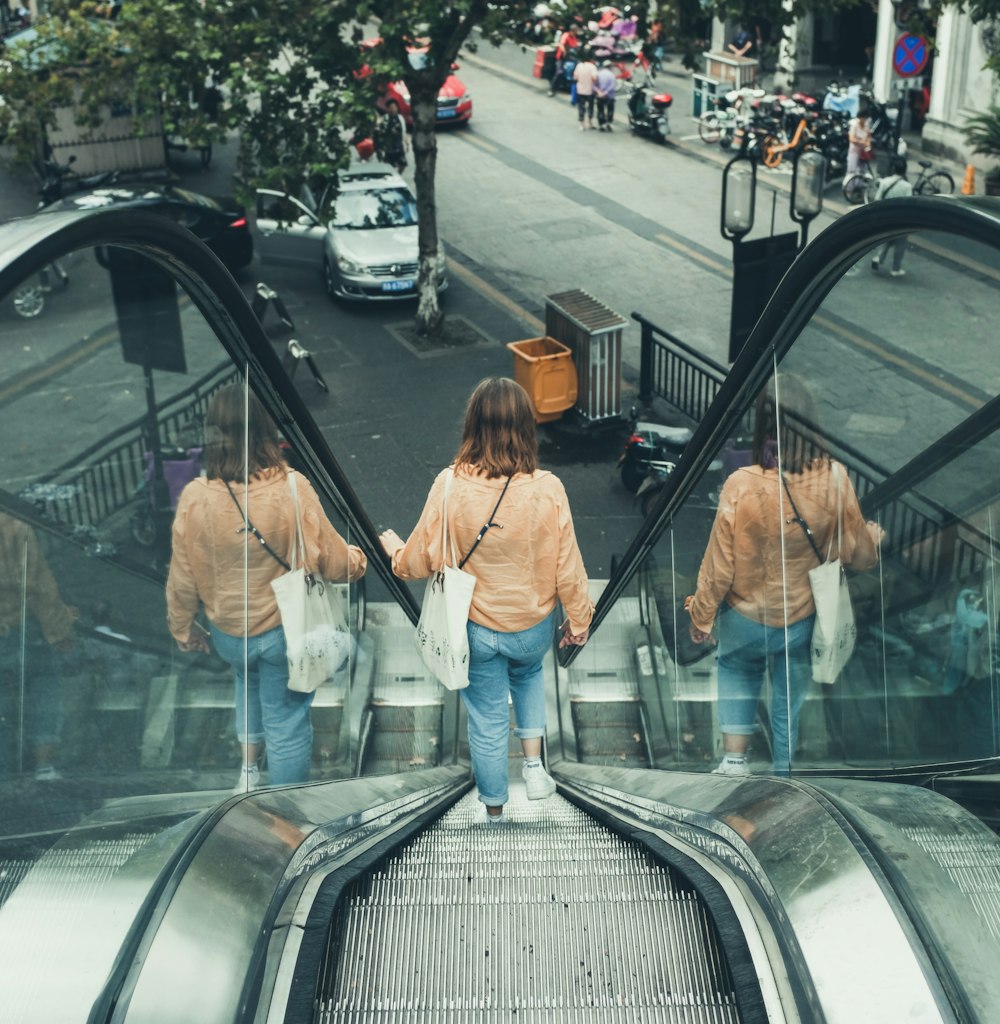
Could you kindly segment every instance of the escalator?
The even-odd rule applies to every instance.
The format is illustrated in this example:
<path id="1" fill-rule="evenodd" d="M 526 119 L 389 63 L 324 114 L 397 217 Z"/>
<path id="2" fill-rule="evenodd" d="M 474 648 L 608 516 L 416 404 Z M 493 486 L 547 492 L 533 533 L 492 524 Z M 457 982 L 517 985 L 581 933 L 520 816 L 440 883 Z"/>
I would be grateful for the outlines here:
<path id="1" fill-rule="evenodd" d="M 991 204 L 930 199 L 883 204 L 848 216 L 812 243 L 782 283 L 611 580 L 598 582 L 594 639 L 580 651 L 547 659 L 547 760 L 560 794 L 532 803 L 515 784 L 506 824 L 486 824 L 472 786 L 461 702 L 427 677 L 411 647 L 418 600 L 384 566 L 374 526 L 235 283 L 191 235 L 152 216 L 115 211 L 47 216 L 5 226 L 0 291 L 4 296 L 56 258 L 82 283 L 80 304 L 59 321 L 8 325 L 9 381 L 0 404 L 9 455 L 0 455 L 0 519 L 22 612 L 0 625 L 20 642 L 7 650 L 0 738 L 0 1022 L 595 1021 L 992 1021 L 1000 1011 L 1000 983 L 992 969 L 1000 939 L 1000 842 L 960 801 L 966 790 L 988 805 L 1000 752 L 996 644 L 997 486 L 981 467 L 996 466 L 999 384 L 960 347 L 988 329 L 1000 270 L 1000 215 Z M 311 784 L 233 794 L 232 677 L 211 655 L 185 659 L 163 639 L 163 580 L 172 507 L 161 453 L 201 416 L 213 388 L 234 374 L 263 401 L 339 532 L 370 556 L 364 587 L 351 587 L 351 658 L 316 696 Z M 669 617 L 694 581 L 712 515 L 697 496 L 715 491 L 716 455 L 743 431 L 749 408 L 779 368 L 811 380 L 820 396 L 830 454 L 847 466 L 865 510 L 890 536 L 877 571 L 850 581 L 860 630 L 855 656 L 836 687 L 812 687 L 805 696 L 793 763 L 773 766 L 767 729 L 774 693 L 762 689 L 747 778 L 712 775 L 719 753 L 716 656 L 685 666 L 673 654 Z M 935 374 L 933 345 L 904 360 L 892 336 L 850 323 L 870 249 L 905 230 L 943 282 L 970 264 L 960 331 L 944 345 L 950 370 Z M 177 307 L 150 334 L 175 354 L 169 366 L 126 346 L 107 261 L 94 256 L 109 246 L 150 261 L 170 283 Z M 967 659 L 959 686 L 923 639 L 962 640 L 955 602 L 968 590 L 987 608 L 973 653 L 986 649 L 985 675 Z M 26 622 L 39 571 L 52 599 L 74 610 L 76 645 L 54 645 Z M 895 314 L 909 327 L 959 304 L 929 283 Z M 78 456 L 44 444 L 55 393 Z M 152 543 L 129 534 L 136 501 L 152 501 Z M 63 778 L 39 774 L 59 718 Z M 136 491 L 151 465 L 152 498 Z M 73 406 L 100 387 L 101 403 Z"/>

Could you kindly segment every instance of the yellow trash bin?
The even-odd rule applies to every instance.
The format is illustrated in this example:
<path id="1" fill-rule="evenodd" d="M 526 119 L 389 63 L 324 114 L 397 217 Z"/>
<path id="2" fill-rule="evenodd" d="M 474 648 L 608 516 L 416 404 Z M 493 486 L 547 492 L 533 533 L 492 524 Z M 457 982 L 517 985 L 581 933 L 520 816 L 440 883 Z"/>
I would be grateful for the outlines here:
<path id="1" fill-rule="evenodd" d="M 507 343 L 507 347 L 514 353 L 514 378 L 529 393 L 534 409 L 536 423 L 548 422 L 559 418 L 565 410 L 573 406 L 577 397 L 578 385 L 572 350 L 549 336 Z"/>

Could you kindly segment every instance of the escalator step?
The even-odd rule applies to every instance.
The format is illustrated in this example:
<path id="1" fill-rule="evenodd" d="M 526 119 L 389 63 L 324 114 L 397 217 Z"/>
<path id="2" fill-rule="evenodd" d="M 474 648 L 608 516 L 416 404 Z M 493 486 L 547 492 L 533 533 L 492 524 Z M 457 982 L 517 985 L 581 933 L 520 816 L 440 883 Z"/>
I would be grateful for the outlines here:
<path id="1" fill-rule="evenodd" d="M 584 763 L 636 767 L 650 767 L 643 715 L 643 704 L 638 701 L 572 701 L 571 706 L 578 758 Z"/>
<path id="2" fill-rule="evenodd" d="M 329 984 L 319 992 L 316 1020 L 326 1022 L 518 1021 L 522 1024 L 558 1020 L 585 1022 L 626 1021 L 737 1023 L 739 1017 L 732 980 L 706 908 L 687 882 L 559 797 L 529 804 L 521 785 L 512 787 L 504 825 L 486 825 L 480 803 L 470 794 L 372 874 L 353 883 L 341 912 L 343 925 L 331 943 L 340 954 L 325 974 Z"/>

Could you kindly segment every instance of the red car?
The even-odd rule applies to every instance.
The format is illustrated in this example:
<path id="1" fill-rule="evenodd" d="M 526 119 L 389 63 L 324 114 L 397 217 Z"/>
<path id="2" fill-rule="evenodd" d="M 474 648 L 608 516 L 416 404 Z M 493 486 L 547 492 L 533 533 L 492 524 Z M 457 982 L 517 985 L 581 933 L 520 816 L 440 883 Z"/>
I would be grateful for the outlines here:
<path id="1" fill-rule="evenodd" d="M 473 106 L 470 92 L 455 74 L 450 74 L 444 83 L 438 94 L 436 120 L 437 125 L 466 123 L 471 119 Z M 376 104 L 382 109 L 388 99 L 394 99 L 399 103 L 400 112 L 408 126 L 412 126 L 413 120 L 408 89 L 403 81 L 390 82 Z M 408 58 L 412 66 L 418 70 L 423 67 L 426 60 L 427 48 L 415 46 L 408 49 Z M 376 38 L 362 43 L 363 49 L 370 49 L 380 44 L 381 40 Z M 370 73 L 366 66 L 361 72 L 362 78 Z M 452 64 L 452 70 L 458 70 L 458 64 Z"/>

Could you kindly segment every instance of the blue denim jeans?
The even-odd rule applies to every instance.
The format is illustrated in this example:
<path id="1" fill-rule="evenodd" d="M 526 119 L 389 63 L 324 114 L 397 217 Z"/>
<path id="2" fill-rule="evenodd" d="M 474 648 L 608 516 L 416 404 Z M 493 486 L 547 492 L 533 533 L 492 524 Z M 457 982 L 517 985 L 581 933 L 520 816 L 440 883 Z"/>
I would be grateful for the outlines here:
<path id="1" fill-rule="evenodd" d="M 718 668 L 718 713 L 720 729 L 724 734 L 749 736 L 755 732 L 756 707 L 762 687 L 765 669 L 769 667 L 772 687 L 770 715 L 773 765 L 775 774 L 788 774 L 796 745 L 799 715 L 811 683 L 810 645 L 814 615 L 786 627 L 770 627 L 751 620 L 729 606 L 720 612 L 717 622 L 719 645 Z"/>
<path id="2" fill-rule="evenodd" d="M 509 633 L 498 632 L 470 621 L 467 626 L 470 649 L 469 686 L 460 692 L 467 711 L 470 752 L 480 801 L 489 806 L 502 806 L 508 800 L 509 695 L 513 704 L 517 726 L 514 734 L 521 739 L 539 738 L 545 734 L 545 700 L 542 661 L 552 646 L 555 629 L 555 611 L 539 623 L 525 630 Z"/>
<path id="3" fill-rule="evenodd" d="M 230 636 L 212 625 L 211 634 L 215 650 L 235 671 L 236 734 L 240 742 L 246 744 L 266 743 L 269 785 L 285 785 L 309 781 L 313 738 L 310 709 L 314 696 L 289 690 L 286 644 L 283 628 L 279 627 L 249 638 Z"/>

